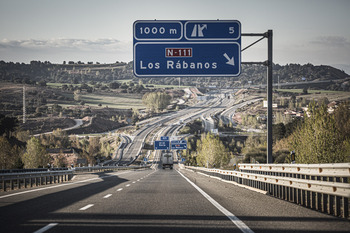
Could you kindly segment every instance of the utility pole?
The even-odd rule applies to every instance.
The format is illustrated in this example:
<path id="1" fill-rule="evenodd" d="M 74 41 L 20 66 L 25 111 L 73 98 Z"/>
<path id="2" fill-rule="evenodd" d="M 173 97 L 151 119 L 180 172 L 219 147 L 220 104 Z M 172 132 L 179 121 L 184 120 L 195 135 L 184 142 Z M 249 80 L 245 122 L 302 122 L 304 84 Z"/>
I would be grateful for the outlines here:
<path id="1" fill-rule="evenodd" d="M 26 123 L 26 98 L 25 91 L 26 93 L 25 86 L 26 85 L 23 85 L 23 124 Z"/>

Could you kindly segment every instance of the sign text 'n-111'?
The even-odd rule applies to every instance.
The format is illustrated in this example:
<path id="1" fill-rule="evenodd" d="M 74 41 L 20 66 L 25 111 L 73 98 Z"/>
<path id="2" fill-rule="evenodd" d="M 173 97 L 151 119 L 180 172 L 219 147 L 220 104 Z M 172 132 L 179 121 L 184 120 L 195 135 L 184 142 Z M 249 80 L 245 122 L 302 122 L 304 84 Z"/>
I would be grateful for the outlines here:
<path id="1" fill-rule="evenodd" d="M 156 77 L 179 76 L 238 76 L 241 71 L 241 25 L 239 21 L 231 20 L 226 20 L 222 21 L 135 21 L 134 26 L 134 75 L 140 77 Z"/>

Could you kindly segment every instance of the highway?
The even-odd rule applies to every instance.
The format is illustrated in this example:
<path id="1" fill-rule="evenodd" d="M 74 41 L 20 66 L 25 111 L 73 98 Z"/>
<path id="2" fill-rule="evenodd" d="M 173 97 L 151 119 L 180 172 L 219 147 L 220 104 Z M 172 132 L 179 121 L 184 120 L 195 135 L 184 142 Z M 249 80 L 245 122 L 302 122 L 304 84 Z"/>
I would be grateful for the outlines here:
<path id="1" fill-rule="evenodd" d="M 72 181 L 63 184 L 46 186 L 27 190 L 13 191 L 0 194 L 0 212 L 1 232 L 68 232 L 142 232 L 146 233 L 167 232 L 256 232 L 298 232 L 349 232 L 350 226 L 349 221 L 327 215 L 253 191 L 220 181 L 177 167 L 173 170 L 149 169 L 134 171 L 121 171 L 113 173 L 87 174 L 79 175 Z"/>
<path id="2" fill-rule="evenodd" d="M 328 215 L 254 191 L 206 176 L 186 169 L 181 165 L 175 165 L 173 170 L 167 169 L 163 170 L 159 161 L 160 154 L 156 152 L 152 168 L 104 173 L 87 173 L 77 175 L 69 182 L 0 193 L 0 220 L 1 232 L 24 232 L 32 233 L 75 232 L 140 232 L 144 233 L 171 232 L 198 232 L 202 233 L 211 232 L 279 233 L 328 232 L 350 232 L 350 221 Z M 230 100 L 215 98 L 206 103 L 202 102 L 195 106 L 167 116 L 157 117 L 146 123 L 132 136 L 123 135 L 121 146 L 123 156 L 121 160 L 113 160 L 111 164 L 126 165 L 137 156 L 148 134 L 152 132 L 154 141 L 160 136 L 173 136 L 181 126 L 180 122 L 185 123 L 199 117 L 208 118 L 215 113 L 224 111 L 222 117 L 229 118 L 230 112 L 235 110 Z"/>

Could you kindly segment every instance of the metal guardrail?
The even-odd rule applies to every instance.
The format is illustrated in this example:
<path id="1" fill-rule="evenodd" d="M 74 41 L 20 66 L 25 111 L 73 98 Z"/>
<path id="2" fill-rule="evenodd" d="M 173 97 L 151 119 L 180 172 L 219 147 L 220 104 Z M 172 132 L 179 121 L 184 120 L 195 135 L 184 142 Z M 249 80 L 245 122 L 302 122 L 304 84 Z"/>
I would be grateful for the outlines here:
<path id="1" fill-rule="evenodd" d="M 349 181 L 350 173 L 350 163 L 344 163 L 340 164 L 250 164 L 238 164 L 240 171 L 234 171 L 215 169 L 209 169 L 198 167 L 185 167 L 192 170 L 199 171 L 205 174 L 261 190 L 266 191 L 269 195 L 313 209 L 318 211 L 345 218 L 349 218 L 349 209 L 350 187 Z"/>
<path id="2" fill-rule="evenodd" d="M 119 166 L 121 167 L 113 166 L 98 166 L 94 167 L 78 167 L 71 169 L 67 170 L 51 171 L 45 171 L 14 173 L 4 173 L 0 174 L 0 191 L 4 191 L 25 188 L 50 184 L 56 183 L 60 183 L 71 180 L 73 176 L 80 173 L 97 172 L 107 172 L 123 170 L 148 168 L 150 166 Z"/>

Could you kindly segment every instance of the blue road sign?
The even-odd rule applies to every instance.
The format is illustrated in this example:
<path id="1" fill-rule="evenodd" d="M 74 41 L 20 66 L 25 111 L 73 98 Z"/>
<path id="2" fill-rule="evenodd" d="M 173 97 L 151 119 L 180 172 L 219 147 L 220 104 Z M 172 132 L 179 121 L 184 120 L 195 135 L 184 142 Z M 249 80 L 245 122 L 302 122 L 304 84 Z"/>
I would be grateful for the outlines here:
<path id="1" fill-rule="evenodd" d="M 185 140 L 174 140 L 176 141 L 171 141 L 171 149 L 174 150 L 186 150 L 187 148 L 187 141 Z"/>
<path id="2" fill-rule="evenodd" d="M 240 53 L 236 53 L 235 51 L 240 51 L 240 45 L 236 42 L 222 42 L 219 44 L 215 42 L 196 42 L 186 43 L 188 42 L 166 43 L 140 42 L 134 45 L 134 57 L 138 57 L 134 63 L 134 72 L 136 76 L 148 77 L 161 76 L 232 76 L 235 74 L 240 74 L 241 68 L 239 64 L 241 60 Z"/>
<path id="3" fill-rule="evenodd" d="M 185 38 L 188 40 L 231 40 L 229 41 L 235 40 L 239 40 L 241 36 L 241 26 L 239 21 L 229 21 L 223 20 L 225 21 L 188 21 L 184 24 Z"/>
<path id="4" fill-rule="evenodd" d="M 169 150 L 170 148 L 170 141 L 155 141 L 154 144 L 154 149 L 157 150 Z"/>
<path id="5" fill-rule="evenodd" d="M 241 27 L 240 22 L 235 20 L 229 21 L 136 21 L 134 24 L 134 75 L 140 77 L 155 77 L 178 76 L 238 76 L 241 71 Z"/>
<path id="6" fill-rule="evenodd" d="M 179 21 L 135 21 L 134 24 L 134 30 L 133 28 L 134 35 L 134 39 L 139 40 L 180 40 L 183 36 L 183 26 L 181 22 Z"/>
<path id="7" fill-rule="evenodd" d="M 161 136 L 160 140 L 163 141 L 169 141 L 169 136 Z"/>

